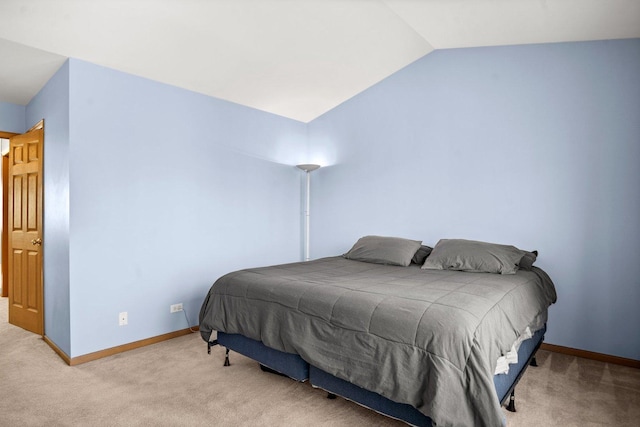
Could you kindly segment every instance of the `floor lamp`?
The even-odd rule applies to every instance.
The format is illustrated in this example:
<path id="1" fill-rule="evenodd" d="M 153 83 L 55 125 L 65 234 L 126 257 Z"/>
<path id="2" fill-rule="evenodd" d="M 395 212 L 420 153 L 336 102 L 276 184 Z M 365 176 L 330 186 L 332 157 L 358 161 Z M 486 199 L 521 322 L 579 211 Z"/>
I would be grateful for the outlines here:
<path id="1" fill-rule="evenodd" d="M 306 172 L 306 201 L 305 205 L 304 240 L 304 260 L 309 262 L 310 256 L 310 237 L 309 239 L 310 231 L 310 173 L 316 169 L 320 168 L 320 165 L 314 164 L 302 164 L 295 166 L 298 168 Z"/>

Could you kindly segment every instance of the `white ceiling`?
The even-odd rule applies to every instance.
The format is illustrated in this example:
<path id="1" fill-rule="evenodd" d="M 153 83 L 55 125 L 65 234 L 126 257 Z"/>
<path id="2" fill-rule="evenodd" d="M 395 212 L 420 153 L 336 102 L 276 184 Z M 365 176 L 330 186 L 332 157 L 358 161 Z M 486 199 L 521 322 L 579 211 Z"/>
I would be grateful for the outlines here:
<path id="1" fill-rule="evenodd" d="M 435 49 L 629 38 L 640 38 L 640 0 L 212 0 L 0 0 L 0 101 L 26 105 L 69 56 L 305 122 L 310 121 Z"/>

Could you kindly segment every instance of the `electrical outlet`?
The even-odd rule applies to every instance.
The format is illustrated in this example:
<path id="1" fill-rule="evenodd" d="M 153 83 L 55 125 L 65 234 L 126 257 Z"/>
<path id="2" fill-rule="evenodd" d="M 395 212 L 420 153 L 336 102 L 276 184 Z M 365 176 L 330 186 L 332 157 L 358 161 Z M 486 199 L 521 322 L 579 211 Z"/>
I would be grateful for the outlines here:
<path id="1" fill-rule="evenodd" d="M 119 314 L 119 326 L 124 326 L 128 324 L 128 313 L 126 312 L 122 312 L 120 313 Z"/>
<path id="2" fill-rule="evenodd" d="M 178 312 L 183 311 L 183 304 L 181 303 L 176 304 L 170 305 L 170 313 L 174 313 Z"/>

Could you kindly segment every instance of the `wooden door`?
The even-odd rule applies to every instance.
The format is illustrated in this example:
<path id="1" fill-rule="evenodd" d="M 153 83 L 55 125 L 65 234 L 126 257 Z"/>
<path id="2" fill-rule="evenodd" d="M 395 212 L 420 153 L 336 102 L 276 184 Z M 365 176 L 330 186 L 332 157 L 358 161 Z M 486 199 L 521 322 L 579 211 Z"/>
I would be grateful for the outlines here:
<path id="1" fill-rule="evenodd" d="M 42 226 L 43 202 L 42 179 L 43 149 L 43 122 L 27 133 L 10 138 L 8 186 L 8 274 L 9 322 L 32 332 L 43 335 L 43 304 L 42 251 Z"/>

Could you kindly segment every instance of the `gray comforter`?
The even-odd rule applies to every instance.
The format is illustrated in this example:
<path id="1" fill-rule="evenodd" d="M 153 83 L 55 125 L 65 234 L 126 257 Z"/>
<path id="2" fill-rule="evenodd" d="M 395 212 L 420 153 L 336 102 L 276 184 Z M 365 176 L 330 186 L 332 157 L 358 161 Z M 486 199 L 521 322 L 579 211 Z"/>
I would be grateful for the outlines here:
<path id="1" fill-rule="evenodd" d="M 397 402 L 410 404 L 431 418 L 436 426 L 498 426 L 505 423 L 492 380 L 497 358 L 508 351 L 518 335 L 538 317 L 546 315 L 547 307 L 556 300 L 555 288 L 547 275 L 538 268 L 528 271 L 520 270 L 514 275 L 450 271 L 422 270 L 418 266 L 400 267 L 366 263 L 334 257 L 309 262 L 243 270 L 224 275 L 213 285 L 204 302 L 200 314 L 200 333 L 207 342 L 213 330 L 242 334 L 280 351 L 298 354 L 307 362 L 329 373 Z"/>

